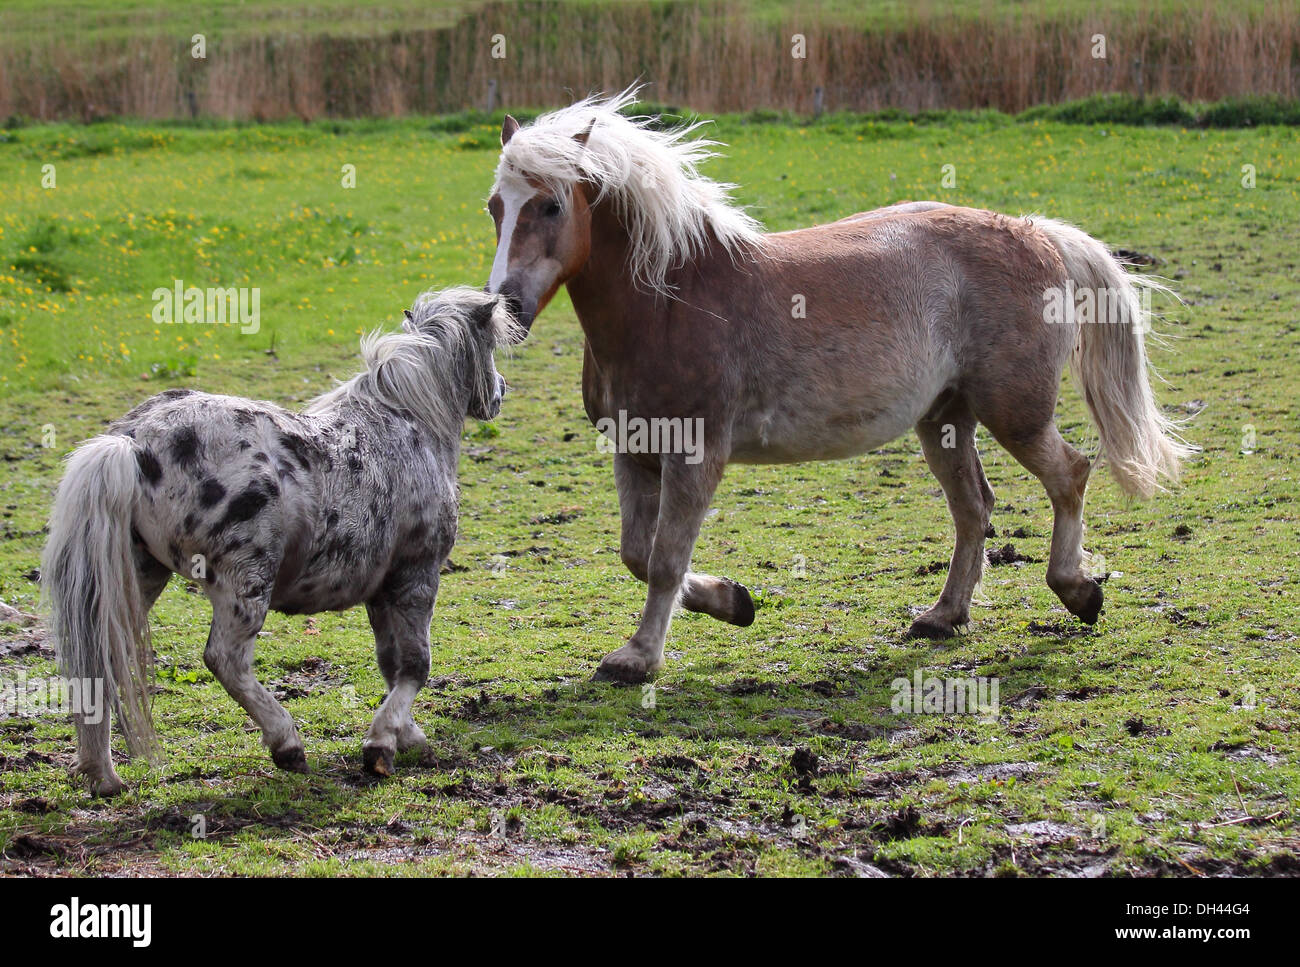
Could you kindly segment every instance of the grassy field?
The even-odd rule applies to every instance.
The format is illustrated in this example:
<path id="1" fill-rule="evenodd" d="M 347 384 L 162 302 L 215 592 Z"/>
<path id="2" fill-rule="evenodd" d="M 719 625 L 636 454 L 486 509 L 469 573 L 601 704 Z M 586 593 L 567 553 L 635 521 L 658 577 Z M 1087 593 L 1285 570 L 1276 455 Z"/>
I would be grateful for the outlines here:
<path id="1" fill-rule="evenodd" d="M 1151 255 L 1186 302 L 1168 309 L 1171 351 L 1157 353 L 1161 399 L 1203 449 L 1181 488 L 1146 505 L 1127 502 L 1104 473 L 1093 477 L 1086 544 L 1109 575 L 1104 619 L 1090 630 L 1069 617 L 1043 583 L 1051 516 L 1041 487 L 984 436 L 981 449 L 998 500 L 992 548 L 1015 547 L 989 570 L 968 634 L 941 647 L 904 639 L 912 611 L 937 597 L 953 536 L 945 505 L 911 435 L 859 460 L 782 468 L 733 468 L 719 492 L 695 561 L 754 588 L 761 610 L 749 630 L 681 614 L 654 694 L 587 682 L 597 660 L 633 630 L 643 590 L 619 563 L 610 458 L 598 452 L 579 397 L 582 333 L 562 296 L 502 368 L 514 388 L 496 425 L 465 428 L 461 535 L 433 622 L 434 670 L 415 710 L 432 743 L 379 784 L 361 776 L 360 741 L 383 691 L 363 611 L 268 620 L 256 667 L 300 724 L 313 774 L 278 773 L 245 717 L 202 665 L 208 603 L 177 577 L 153 613 L 164 767 L 118 766 L 133 791 L 113 802 L 93 801 L 68 779 L 73 730 L 56 714 L 0 720 L 0 872 L 113 874 L 628 873 L 1010 875 L 1289 873 L 1300 871 L 1294 801 L 1300 789 L 1300 674 L 1295 609 L 1300 540 L 1295 380 L 1300 236 L 1300 135 L 1295 128 L 1212 131 L 1027 123 L 985 114 L 935 126 L 834 117 L 810 127 L 723 118 L 715 134 L 731 146 L 710 172 L 744 186 L 737 195 L 772 229 L 790 228 L 913 197 L 1068 218 L 1115 246 Z M 21 128 L 0 139 L 0 600 L 33 611 L 42 529 L 63 454 L 136 402 L 171 385 L 299 403 L 354 371 L 359 333 L 392 323 L 422 288 L 486 278 L 493 236 L 483 202 L 495 161 L 496 126 L 408 121 L 205 129 L 112 125 Z M 261 287 L 262 327 L 154 325 L 149 294 L 173 281 Z M 893 714 L 891 681 L 916 673 L 1000 679 L 997 717 Z M 19 620 L 0 627 L 0 686 L 55 672 L 40 635 Z M 1059 420 L 1077 446 L 1096 445 L 1076 394 L 1065 391 Z M 356 188 L 340 187 L 342 165 L 356 165 Z M 48 163 L 58 185 L 40 187 Z"/>

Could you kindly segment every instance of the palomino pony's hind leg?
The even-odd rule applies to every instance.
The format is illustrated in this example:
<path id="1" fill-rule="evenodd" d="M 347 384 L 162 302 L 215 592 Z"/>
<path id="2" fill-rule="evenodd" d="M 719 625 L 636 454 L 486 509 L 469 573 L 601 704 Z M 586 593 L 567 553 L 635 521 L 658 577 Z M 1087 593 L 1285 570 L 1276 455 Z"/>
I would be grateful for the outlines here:
<path id="1" fill-rule="evenodd" d="M 956 541 L 943 591 L 937 603 L 915 619 L 908 634 L 913 637 L 946 638 L 954 634 L 956 627 L 968 624 L 972 594 L 981 577 L 984 560 L 984 545 L 993 503 L 993 494 L 984 475 L 975 444 L 975 421 L 964 398 L 952 397 L 937 406 L 915 426 L 928 465 L 943 487 L 956 529 Z"/>
<path id="2" fill-rule="evenodd" d="M 265 593 L 261 598 L 241 598 L 224 589 L 211 589 L 209 595 L 213 608 L 213 621 L 204 655 L 205 664 L 230 695 L 242 706 L 262 731 L 263 742 L 270 749 L 274 763 L 282 769 L 299 772 L 308 772 L 303 745 L 291 716 L 266 688 L 259 683 L 252 671 L 255 644 L 267 612 L 270 587 L 268 578 Z"/>
<path id="3" fill-rule="evenodd" d="M 988 426 L 999 441 L 1015 458 L 1041 481 L 1052 503 L 1054 519 L 1047 583 L 1070 612 L 1089 625 L 1096 622 L 1103 603 L 1103 593 L 1100 584 L 1084 572 L 1082 542 L 1084 529 L 1082 515 L 1086 488 L 1091 469 L 1090 461 L 1064 440 L 1053 422 L 1048 422 L 1033 437 L 1001 432 L 993 426 Z"/>
<path id="4" fill-rule="evenodd" d="M 363 744 L 363 760 L 365 769 L 373 774 L 387 776 L 392 774 L 396 752 L 424 748 L 427 741 L 425 734 L 414 721 L 410 710 L 414 699 L 427 680 L 430 668 L 430 651 L 428 633 L 438 586 L 438 578 L 436 570 L 430 582 L 420 582 L 419 593 L 408 588 L 400 594 L 383 594 L 367 603 L 367 612 L 375 635 L 377 659 L 389 691 L 375 716 Z"/>
<path id="5" fill-rule="evenodd" d="M 614 469 L 620 504 L 621 526 L 621 556 L 624 564 L 635 577 L 644 583 L 648 581 L 649 566 L 660 508 L 660 473 L 638 463 L 628 454 L 615 454 Z M 707 614 L 720 620 L 743 627 L 752 624 L 754 617 L 752 597 L 744 586 L 732 580 L 689 571 L 684 578 L 680 604 L 688 610 Z"/>

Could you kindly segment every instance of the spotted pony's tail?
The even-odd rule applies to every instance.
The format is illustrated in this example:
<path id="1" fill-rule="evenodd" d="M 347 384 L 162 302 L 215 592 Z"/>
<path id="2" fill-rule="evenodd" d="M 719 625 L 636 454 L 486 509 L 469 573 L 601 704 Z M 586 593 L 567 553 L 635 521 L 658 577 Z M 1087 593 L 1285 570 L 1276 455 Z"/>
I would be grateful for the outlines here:
<path id="1" fill-rule="evenodd" d="M 155 757 L 158 747 L 151 711 L 152 654 L 147 620 L 132 543 L 132 518 L 137 486 L 136 443 L 124 435 L 98 435 L 72 452 L 54 502 L 41 569 L 42 594 L 62 676 L 83 683 L 102 683 L 102 693 L 112 705 L 133 755 Z M 72 709 L 77 722 L 109 710 Z"/>

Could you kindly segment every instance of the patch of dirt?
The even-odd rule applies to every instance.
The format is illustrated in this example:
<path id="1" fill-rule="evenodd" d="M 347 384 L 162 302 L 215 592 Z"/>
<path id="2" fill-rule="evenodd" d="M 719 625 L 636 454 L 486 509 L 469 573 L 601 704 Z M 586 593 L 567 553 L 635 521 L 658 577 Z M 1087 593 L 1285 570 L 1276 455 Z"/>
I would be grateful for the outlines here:
<path id="1" fill-rule="evenodd" d="M 1005 704 L 1018 708 L 1036 708 L 1040 701 L 1047 693 L 1047 687 L 1039 685 L 1034 685 L 1007 700 Z"/>
<path id="2" fill-rule="evenodd" d="M 25 771 L 40 765 L 49 764 L 54 760 L 51 756 L 34 751 L 28 751 L 22 756 L 0 756 L 0 771 Z"/>
<path id="3" fill-rule="evenodd" d="M 1074 701 L 1088 700 L 1097 696 L 1117 693 L 1119 689 L 1115 687 L 1082 686 L 1078 688 L 1057 694 L 1055 698 L 1059 701 L 1069 700 Z"/>
<path id="4" fill-rule="evenodd" d="M 1225 758 L 1236 761 L 1250 761 L 1261 762 L 1272 767 L 1285 761 L 1283 757 L 1272 752 L 1266 751 L 1248 743 L 1231 744 L 1222 742 L 1216 742 L 1208 747 L 1208 751 L 1224 753 Z"/>
<path id="5" fill-rule="evenodd" d="M 1026 823 L 1008 824 L 1003 827 L 1008 834 L 1018 839 L 1028 839 L 1037 845 L 1061 843 L 1084 839 L 1085 833 L 1081 830 L 1064 824 L 1046 820 L 1040 820 Z"/>
<path id="6" fill-rule="evenodd" d="M 726 694 L 737 696 L 764 695 L 772 697 L 777 697 L 780 686 L 774 682 L 766 682 L 753 678 L 742 678 L 726 685 L 717 686 L 718 690 Z"/>
<path id="7" fill-rule="evenodd" d="M 335 671 L 334 667 L 326 659 L 316 656 L 308 656 L 276 680 L 267 683 L 267 687 L 278 700 L 301 698 L 324 691 L 338 689 L 346 683 L 347 679 L 344 673 Z"/>
<path id="8" fill-rule="evenodd" d="M 1066 639 L 1091 636 L 1093 632 L 1092 628 L 1077 621 L 1043 622 L 1032 620 L 1026 625 L 1026 631 L 1033 635 L 1041 637 L 1052 637 L 1062 639 Z"/>
<path id="9" fill-rule="evenodd" d="M 688 771 L 697 772 L 702 771 L 701 765 L 695 760 L 687 756 L 672 754 L 652 756 L 648 761 L 649 764 L 658 768 L 676 771 Z"/>
<path id="10" fill-rule="evenodd" d="M 885 840 L 900 840 L 929 835 L 941 835 L 949 828 L 941 822 L 927 823 L 919 810 L 913 805 L 909 805 L 898 811 L 888 814 L 871 827 L 872 832 Z"/>
<path id="11" fill-rule="evenodd" d="M 816 754 L 806 747 L 800 747 L 795 750 L 791 757 L 790 764 L 795 773 L 800 776 L 814 776 L 818 775 L 819 758 Z"/>
<path id="12" fill-rule="evenodd" d="M 1170 730 L 1149 724 L 1140 716 L 1134 716 L 1126 720 L 1123 724 L 1125 729 L 1130 736 L 1155 735 L 1170 735 Z"/>
<path id="13" fill-rule="evenodd" d="M 539 515 L 530 519 L 529 523 L 535 525 L 543 524 L 558 525 L 567 523 L 577 519 L 582 516 L 582 507 L 568 507 L 551 513 Z"/>
<path id="14" fill-rule="evenodd" d="M 818 728 L 821 734 L 853 742 L 865 742 L 880 738 L 888 733 L 887 729 L 877 726 L 869 726 L 854 722 L 836 722 L 828 719 Z"/>
<path id="15" fill-rule="evenodd" d="M 0 660 L 17 657 L 39 654 L 46 657 L 54 657 L 54 652 L 47 631 L 37 615 L 22 611 L 0 601 L 0 625 L 10 626 L 14 630 L 0 635 Z"/>
<path id="16" fill-rule="evenodd" d="M 1001 566 L 1025 563 L 1039 563 L 1038 559 L 1019 553 L 1011 543 L 1007 543 L 1002 547 L 988 552 L 987 559 L 990 566 Z"/>
<path id="17" fill-rule="evenodd" d="M 1155 266 L 1163 262 L 1153 255 L 1123 248 L 1119 248 L 1112 251 L 1112 255 L 1119 260 L 1133 266 Z"/>
<path id="18" fill-rule="evenodd" d="M 857 878 L 888 878 L 892 875 L 875 865 L 851 856 L 839 856 L 832 861 L 835 869 L 844 871 Z"/>
<path id="19" fill-rule="evenodd" d="M 946 770 L 937 770 L 934 775 L 946 779 L 950 785 L 956 785 L 961 783 L 974 784 L 993 781 L 1004 781 L 1012 778 L 1019 779 L 1037 773 L 1039 769 L 1038 763 L 1028 762 L 1005 762 L 987 764 L 971 768 L 956 767 Z"/>

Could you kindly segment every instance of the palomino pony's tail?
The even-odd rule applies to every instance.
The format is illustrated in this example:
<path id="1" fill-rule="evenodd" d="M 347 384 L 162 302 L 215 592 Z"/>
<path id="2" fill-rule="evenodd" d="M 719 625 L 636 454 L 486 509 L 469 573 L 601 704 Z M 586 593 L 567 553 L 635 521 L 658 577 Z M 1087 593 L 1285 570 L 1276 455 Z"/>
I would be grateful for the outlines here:
<path id="1" fill-rule="evenodd" d="M 1070 298 L 1087 293 L 1075 313 L 1078 332 L 1070 366 L 1100 435 L 1102 453 L 1121 488 L 1130 495 L 1146 498 L 1161 488 L 1160 477 L 1177 482 L 1182 462 L 1197 450 L 1179 437 L 1177 424 L 1162 413 L 1156 403 L 1149 380 L 1145 336 L 1151 329 L 1151 310 L 1143 302 L 1147 292 L 1171 294 L 1170 288 L 1152 279 L 1128 273 L 1102 243 L 1076 228 L 1058 221 L 1035 217 L 1032 224 L 1046 233 L 1059 252 L 1075 289 Z"/>
<path id="2" fill-rule="evenodd" d="M 138 473 L 135 442 L 126 436 L 100 435 L 73 451 L 58 489 L 49 524 L 49 537 L 42 557 L 41 584 L 61 674 L 68 680 L 103 681 L 102 695 L 114 706 L 132 754 L 153 758 L 158 748 L 151 712 L 152 648 L 132 545 L 132 516 Z M 74 716 L 87 711 L 74 709 Z"/>

